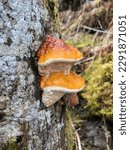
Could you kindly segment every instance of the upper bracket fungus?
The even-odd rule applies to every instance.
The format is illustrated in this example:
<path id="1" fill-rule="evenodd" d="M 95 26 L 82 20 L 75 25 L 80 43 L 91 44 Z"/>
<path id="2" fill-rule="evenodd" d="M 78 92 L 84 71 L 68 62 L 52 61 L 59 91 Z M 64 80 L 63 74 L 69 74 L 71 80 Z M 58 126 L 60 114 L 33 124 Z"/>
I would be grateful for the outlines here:
<path id="1" fill-rule="evenodd" d="M 39 74 L 41 75 L 43 75 L 50 76 L 48 75 L 52 72 L 59 72 L 61 71 L 65 73 L 65 74 L 69 74 L 70 70 L 74 63 L 79 61 L 83 58 L 83 54 L 77 49 L 72 46 L 68 45 L 59 39 L 52 37 L 48 35 L 45 41 L 41 46 L 38 51 L 38 66 Z"/>
<path id="2" fill-rule="evenodd" d="M 52 105 L 57 101 L 66 93 L 76 93 L 80 91 L 84 88 L 85 84 L 83 78 L 79 76 L 75 73 L 74 72 L 70 72 L 71 68 L 74 64 L 75 63 L 79 61 L 83 58 L 83 54 L 77 49 L 72 46 L 68 45 L 59 39 L 57 39 L 48 35 L 45 41 L 38 50 L 37 56 L 38 58 L 38 69 L 39 73 L 42 77 L 41 76 L 40 86 L 43 91 L 42 97 L 42 101 L 46 107 L 48 107 Z"/>

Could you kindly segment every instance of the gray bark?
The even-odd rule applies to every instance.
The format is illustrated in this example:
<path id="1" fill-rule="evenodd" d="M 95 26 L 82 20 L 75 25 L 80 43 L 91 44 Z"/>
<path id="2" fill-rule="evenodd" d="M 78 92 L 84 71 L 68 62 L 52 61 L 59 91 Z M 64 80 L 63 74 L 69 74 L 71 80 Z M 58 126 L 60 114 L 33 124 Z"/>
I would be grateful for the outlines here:
<path id="1" fill-rule="evenodd" d="M 64 149 L 65 144 L 64 131 L 63 106 L 59 102 L 53 106 L 49 108 L 45 108 L 41 102 L 41 91 L 39 87 L 39 79 L 40 77 L 37 72 L 37 68 L 34 62 L 35 58 L 35 54 L 42 41 L 42 37 L 45 38 L 45 34 L 49 32 L 53 33 L 54 37 L 59 34 L 53 32 L 52 24 L 50 21 L 49 15 L 44 3 L 43 0 L 0 0 L 0 149 L 4 150 L 13 149 L 46 150 L 53 150 Z"/>

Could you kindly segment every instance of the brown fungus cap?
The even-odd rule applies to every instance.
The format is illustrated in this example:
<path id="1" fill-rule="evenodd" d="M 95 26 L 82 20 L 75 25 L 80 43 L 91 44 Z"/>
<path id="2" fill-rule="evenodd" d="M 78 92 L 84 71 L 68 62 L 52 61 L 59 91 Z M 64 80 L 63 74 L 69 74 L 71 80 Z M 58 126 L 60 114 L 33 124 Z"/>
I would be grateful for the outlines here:
<path id="1" fill-rule="evenodd" d="M 48 35 L 45 41 L 41 46 L 38 51 L 38 64 L 41 65 L 47 65 L 51 63 L 58 62 L 76 62 L 82 59 L 83 58 L 83 54 L 76 48 L 72 46 L 68 45 L 61 40 L 50 36 Z"/>
<path id="2" fill-rule="evenodd" d="M 75 93 L 81 91 L 84 87 L 85 84 L 83 78 L 79 76 L 75 73 L 73 72 L 69 72 L 71 73 L 66 75 L 62 72 L 58 72 L 54 73 L 51 73 L 47 80 L 46 79 L 46 84 L 45 81 L 44 77 L 41 78 L 41 82 L 40 85 L 43 90 L 48 91 L 58 91 L 66 93 Z"/>

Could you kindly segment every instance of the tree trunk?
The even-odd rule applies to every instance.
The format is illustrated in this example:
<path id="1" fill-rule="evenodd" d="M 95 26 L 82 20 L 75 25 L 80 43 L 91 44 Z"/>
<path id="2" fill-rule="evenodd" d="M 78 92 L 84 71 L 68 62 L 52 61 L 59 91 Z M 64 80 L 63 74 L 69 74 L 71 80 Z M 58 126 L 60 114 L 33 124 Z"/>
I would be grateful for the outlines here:
<path id="1" fill-rule="evenodd" d="M 1 90 L 0 97 L 0 149 L 3 150 L 54 150 L 65 149 L 64 118 L 64 108 L 58 101 L 54 106 L 47 108 L 42 104 L 41 99 L 41 91 L 39 87 L 39 82 L 40 76 L 38 75 L 37 68 L 35 61 L 35 55 L 37 50 L 47 34 L 51 34 L 54 36 L 58 36 L 58 26 L 57 11 L 56 0 L 50 0 L 46 1 L 40 0 L 0 0 L 0 92 Z"/>

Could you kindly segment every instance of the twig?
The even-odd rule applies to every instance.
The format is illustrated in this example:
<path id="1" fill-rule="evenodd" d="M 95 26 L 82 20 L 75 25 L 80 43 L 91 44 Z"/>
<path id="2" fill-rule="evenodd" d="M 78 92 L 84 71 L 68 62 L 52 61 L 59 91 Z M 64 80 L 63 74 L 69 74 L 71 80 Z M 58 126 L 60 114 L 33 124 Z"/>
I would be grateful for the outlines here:
<path id="1" fill-rule="evenodd" d="M 97 31 L 94 36 L 92 40 L 93 44 L 99 32 Z"/>
<path id="2" fill-rule="evenodd" d="M 80 138 L 78 132 L 77 134 L 77 129 L 76 131 L 72 121 L 71 119 L 71 125 L 75 133 L 77 139 L 78 145 L 78 150 L 82 150 Z"/>
<path id="3" fill-rule="evenodd" d="M 108 39 L 112 36 L 109 34 L 107 34 L 103 41 L 104 45 L 105 45 L 109 44 L 107 43 L 111 41 Z M 112 32 L 113 28 L 111 27 L 109 31 Z"/>
<path id="4" fill-rule="evenodd" d="M 103 29 L 103 26 L 102 26 L 100 21 L 98 19 L 98 22 L 100 26 L 101 29 Z"/>
<path id="5" fill-rule="evenodd" d="M 77 65 L 81 63 L 91 61 L 89 60 L 94 60 L 95 56 L 91 56 L 93 57 L 83 59 L 80 61 L 74 64 L 75 65 Z"/>
<path id="6" fill-rule="evenodd" d="M 107 34 L 111 34 L 112 36 L 113 33 L 106 31 L 101 30 L 94 28 L 89 27 L 84 25 L 80 26 L 86 29 L 91 30 L 98 32 Z"/>

